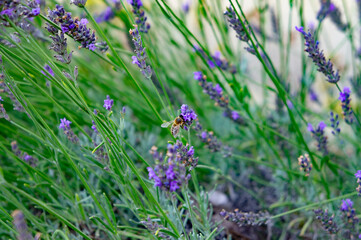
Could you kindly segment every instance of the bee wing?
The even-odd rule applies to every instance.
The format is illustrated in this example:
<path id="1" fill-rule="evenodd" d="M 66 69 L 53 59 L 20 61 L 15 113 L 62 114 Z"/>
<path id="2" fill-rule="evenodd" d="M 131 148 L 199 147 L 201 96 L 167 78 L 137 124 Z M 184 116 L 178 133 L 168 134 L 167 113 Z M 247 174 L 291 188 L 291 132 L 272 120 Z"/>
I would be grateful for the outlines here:
<path id="1" fill-rule="evenodd" d="M 164 123 L 160 126 L 163 128 L 167 128 L 171 123 L 172 125 L 173 121 L 169 121 L 169 122 Z"/>
<path id="2" fill-rule="evenodd" d="M 171 129 L 171 132 L 174 137 L 178 137 L 180 130 L 180 125 L 173 125 Z"/>

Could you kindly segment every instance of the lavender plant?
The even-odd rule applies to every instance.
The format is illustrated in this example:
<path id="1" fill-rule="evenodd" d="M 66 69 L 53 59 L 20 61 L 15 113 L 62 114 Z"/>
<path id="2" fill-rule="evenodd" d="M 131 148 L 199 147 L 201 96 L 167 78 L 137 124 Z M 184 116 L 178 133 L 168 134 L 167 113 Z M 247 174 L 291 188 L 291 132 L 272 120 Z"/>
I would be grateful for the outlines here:
<path id="1" fill-rule="evenodd" d="M 163 0 L 145 1 L 94 0 L 46 1 L 0 0 L 0 167 L 0 239 L 41 239 L 119 239 L 179 239 L 192 240 L 235 239 L 240 236 L 246 239 L 357 239 L 360 230 L 358 197 L 361 193 L 359 100 L 360 86 L 359 32 L 360 20 L 358 9 L 360 1 L 314 1 L 313 13 L 305 1 L 256 1 L 249 6 L 238 0 L 228 0 L 226 8 L 223 2 L 210 0 L 173 2 Z M 328 82 L 320 80 L 317 72 L 322 73 Z M 318 40 L 322 41 L 323 51 Z"/>

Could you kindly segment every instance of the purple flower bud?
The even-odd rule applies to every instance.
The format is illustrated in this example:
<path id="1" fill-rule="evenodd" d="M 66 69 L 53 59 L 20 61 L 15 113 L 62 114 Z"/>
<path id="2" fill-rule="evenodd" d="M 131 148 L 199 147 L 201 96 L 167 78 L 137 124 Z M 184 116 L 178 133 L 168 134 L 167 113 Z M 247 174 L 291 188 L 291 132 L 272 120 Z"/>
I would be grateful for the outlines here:
<path id="1" fill-rule="evenodd" d="M 70 124 L 73 123 L 65 118 L 59 120 L 62 122 L 60 123 L 59 128 L 65 130 L 69 128 L 70 128 Z"/>
<path id="2" fill-rule="evenodd" d="M 196 80 L 200 80 L 204 77 L 203 76 L 202 72 L 198 71 L 196 72 L 194 72 L 194 79 Z"/>
<path id="3" fill-rule="evenodd" d="M 353 207 L 353 202 L 349 199 L 345 199 L 347 200 L 342 200 L 341 209 L 341 211 L 348 211 L 352 209 Z"/>
<path id="4" fill-rule="evenodd" d="M 233 111 L 232 112 L 232 119 L 235 120 L 239 119 L 240 117 L 241 116 L 237 113 L 239 112 Z"/>
<path id="5" fill-rule="evenodd" d="M 173 168 L 174 168 L 172 164 L 170 165 L 169 166 L 166 172 L 166 178 L 169 180 L 173 180 L 175 178 L 175 174 L 173 170 Z"/>
<path id="6" fill-rule="evenodd" d="M 34 16 L 38 16 L 40 13 L 40 7 L 36 7 L 38 8 L 34 8 L 32 9 L 32 13 Z"/>
<path id="7" fill-rule="evenodd" d="M 106 110 L 111 111 L 113 105 L 113 101 L 114 102 L 112 98 L 111 100 L 108 94 L 105 100 L 104 99 L 104 104 L 103 106 Z"/>

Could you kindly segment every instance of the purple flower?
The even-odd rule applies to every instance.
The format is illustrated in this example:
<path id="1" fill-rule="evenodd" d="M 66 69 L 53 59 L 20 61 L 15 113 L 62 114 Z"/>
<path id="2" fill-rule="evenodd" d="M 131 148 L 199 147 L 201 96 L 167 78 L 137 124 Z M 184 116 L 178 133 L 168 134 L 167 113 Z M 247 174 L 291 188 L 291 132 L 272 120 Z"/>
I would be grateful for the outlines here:
<path id="1" fill-rule="evenodd" d="M 353 202 L 349 199 L 345 199 L 347 200 L 342 200 L 341 209 L 341 211 L 348 211 L 352 209 L 353 207 Z"/>
<path id="2" fill-rule="evenodd" d="M 234 29 L 234 30 L 237 34 L 237 39 L 238 37 L 241 41 L 248 42 L 249 40 L 249 39 L 245 30 L 242 25 L 240 20 L 236 15 L 236 14 L 232 8 L 233 7 L 227 7 L 227 8 L 224 14 L 227 17 L 230 27 Z M 247 24 L 245 21 L 244 25 L 247 26 Z"/>
<path id="3" fill-rule="evenodd" d="M 76 41 L 80 43 L 82 48 L 86 48 L 91 50 L 95 50 L 95 45 L 96 41 L 95 32 L 88 28 L 86 26 L 85 20 L 77 18 L 72 18 L 71 13 L 65 11 L 63 6 L 56 5 L 56 9 L 48 11 L 48 18 L 61 27 L 62 33 L 66 33 L 70 36 Z M 48 25 L 47 30 L 54 35 L 59 37 L 58 30 L 49 24 Z M 86 0 L 76 2 L 74 0 L 73 3 L 79 6 L 85 4 Z M 54 42 L 54 40 L 54 36 L 52 38 Z M 66 40 L 65 43 L 66 45 Z"/>
<path id="4" fill-rule="evenodd" d="M 334 114 L 333 112 L 330 112 L 330 116 L 331 126 L 333 128 L 332 133 L 334 135 L 338 135 L 340 132 L 340 128 L 338 127 L 339 125 L 338 114 Z"/>
<path id="5" fill-rule="evenodd" d="M 170 184 L 170 191 L 173 192 L 177 190 L 178 188 L 179 190 L 179 187 L 177 181 L 171 181 Z"/>
<path id="6" fill-rule="evenodd" d="M 239 119 L 240 117 L 241 116 L 237 113 L 239 112 L 233 111 L 232 112 L 232 119 L 235 120 Z"/>
<path id="7" fill-rule="evenodd" d="M 186 0 L 182 5 L 182 10 L 185 11 L 183 12 L 187 14 L 188 13 L 190 8 L 190 4 L 189 0 Z"/>
<path id="8" fill-rule="evenodd" d="M 198 81 L 199 81 L 199 85 L 203 88 L 203 92 L 210 96 L 211 99 L 215 101 L 215 104 L 223 108 L 228 108 L 228 98 L 223 95 L 223 90 L 220 86 L 219 84 L 218 84 L 214 86 L 211 82 L 207 82 L 206 80 L 206 76 L 203 75 L 202 72 L 194 72 L 194 79 Z"/>
<path id="9" fill-rule="evenodd" d="M 170 165 L 169 166 L 166 172 L 166 178 L 169 180 L 173 180 L 175 178 L 175 174 L 173 168 L 174 168 L 172 164 Z"/>
<path id="10" fill-rule="evenodd" d="M 13 15 L 13 9 L 11 8 L 7 9 L 6 9 L 0 12 L 1 15 L 5 15 L 9 16 L 9 17 Z"/>
<path id="11" fill-rule="evenodd" d="M 194 154 L 194 148 L 195 147 L 191 146 L 188 151 L 188 153 L 187 151 L 188 156 L 193 156 Z"/>
<path id="12" fill-rule="evenodd" d="M 182 116 L 182 117 L 185 122 L 186 127 L 190 126 L 192 124 L 193 120 L 197 119 L 197 115 L 195 114 L 194 110 L 189 108 L 188 105 L 184 104 L 181 107 L 181 112 L 180 116 Z"/>
<path id="13" fill-rule="evenodd" d="M 319 127 L 322 132 L 327 125 L 322 121 L 319 123 Z"/>
<path id="14" fill-rule="evenodd" d="M 114 102 L 112 98 L 111 100 L 108 94 L 105 100 L 104 99 L 104 104 L 103 106 L 106 110 L 111 111 L 113 105 L 113 101 Z"/>
<path id="15" fill-rule="evenodd" d="M 38 8 L 34 8 L 32 9 L 32 13 L 34 16 L 38 16 L 40 13 L 40 7 L 36 7 Z"/>
<path id="16" fill-rule="evenodd" d="M 4 101 L 1 96 L 0 97 L 0 101 Z"/>
<path id="17" fill-rule="evenodd" d="M 70 124 L 73 123 L 65 118 L 61 119 L 60 118 L 60 122 L 61 122 L 59 126 L 59 128 L 65 130 L 70 128 Z"/>
<path id="18" fill-rule="evenodd" d="M 196 166 L 198 162 L 198 158 L 193 157 L 194 152 L 193 147 L 188 145 L 183 145 L 179 140 L 174 144 L 168 144 L 167 148 L 168 148 L 166 155 L 167 157 L 167 161 L 164 161 L 163 154 L 158 152 L 157 148 L 153 146 L 150 151 L 154 159 L 156 164 L 154 168 L 148 167 L 149 179 L 154 179 L 154 187 L 159 187 L 163 190 L 171 192 L 175 191 L 181 187 L 182 185 L 186 185 L 190 177 L 189 172 Z"/>
<path id="19" fill-rule="evenodd" d="M 98 23 L 105 22 L 109 21 L 115 17 L 113 16 L 115 16 L 113 11 L 111 7 L 107 7 L 96 19 L 97 24 Z"/>
<path id="20" fill-rule="evenodd" d="M 354 174 L 356 178 L 361 180 L 361 170 L 359 170 Z"/>
<path id="21" fill-rule="evenodd" d="M 133 8 L 132 12 L 134 13 L 135 17 L 135 22 L 140 32 L 146 33 L 148 32 L 150 28 L 150 24 L 148 23 L 146 23 L 147 18 L 145 15 L 144 10 L 143 10 L 140 8 L 144 5 L 143 4 L 141 0 L 128 0 L 128 2 Z"/>
<path id="22" fill-rule="evenodd" d="M 216 84 L 214 88 L 216 92 L 220 95 L 222 95 L 223 91 L 223 90 L 220 86 L 219 84 Z"/>
<path id="23" fill-rule="evenodd" d="M 89 50 L 94 51 L 96 50 L 96 48 L 95 44 L 90 44 L 88 47 Z"/>
<path id="24" fill-rule="evenodd" d="M 204 77 L 203 76 L 202 72 L 198 71 L 196 72 L 194 72 L 194 79 L 196 80 L 200 80 Z"/>
<path id="25" fill-rule="evenodd" d="M 203 131 L 201 134 L 201 138 L 205 140 L 207 137 L 207 132 Z"/>
<path id="26" fill-rule="evenodd" d="M 87 1 L 88 0 L 71 0 L 70 3 L 75 5 L 79 7 L 81 7 L 85 6 L 85 5 Z"/>
<path id="27" fill-rule="evenodd" d="M 154 171 L 153 168 L 149 167 L 147 167 L 147 169 L 149 173 L 149 179 L 153 179 L 157 176 Z"/>
<path id="28" fill-rule="evenodd" d="M 84 26 L 86 26 L 88 22 L 89 21 L 85 18 L 83 18 L 80 20 L 80 24 Z"/>
<path id="29" fill-rule="evenodd" d="M 340 79 L 340 77 L 338 71 L 334 72 L 333 67 L 333 65 L 329 59 L 327 62 L 323 53 L 324 52 L 319 49 L 319 42 L 314 40 L 316 39 L 314 37 L 309 30 L 307 34 L 304 30 L 303 27 L 299 27 L 295 26 L 296 30 L 302 34 L 304 36 L 305 40 L 305 44 L 306 48 L 305 51 L 309 53 L 309 58 L 311 58 L 314 63 L 318 66 L 318 71 L 322 73 L 327 77 L 327 81 L 331 83 L 337 83 Z"/>
<path id="30" fill-rule="evenodd" d="M 47 63 L 44 67 L 45 72 L 46 71 L 45 73 L 42 69 L 41 73 L 46 76 L 47 76 L 46 72 L 50 74 L 51 76 L 55 76 L 54 72 L 53 71 L 49 65 Z"/>
<path id="31" fill-rule="evenodd" d="M 346 123 L 351 124 L 353 123 L 353 117 L 352 119 L 353 112 L 350 105 L 351 100 L 350 96 L 351 92 L 350 88 L 346 87 L 343 90 L 343 92 L 340 92 L 339 100 L 341 101 L 341 106 L 343 111 L 343 115 Z"/>
<path id="32" fill-rule="evenodd" d="M 309 132 L 313 132 L 314 131 L 313 127 L 311 123 L 308 123 L 307 129 Z"/>
<path id="33" fill-rule="evenodd" d="M 134 44 L 136 56 L 132 56 L 132 63 L 137 65 L 140 69 L 141 73 L 148 79 L 150 79 L 152 75 L 152 71 L 151 68 L 146 62 L 147 57 L 145 49 L 143 46 L 140 34 L 139 35 L 138 27 L 136 27 L 136 28 L 129 31 L 130 35 L 132 36 L 132 40 Z"/>
<path id="34" fill-rule="evenodd" d="M 95 123 L 93 119 L 92 122 L 92 127 L 91 127 L 96 134 L 100 133 L 98 131 Z"/>

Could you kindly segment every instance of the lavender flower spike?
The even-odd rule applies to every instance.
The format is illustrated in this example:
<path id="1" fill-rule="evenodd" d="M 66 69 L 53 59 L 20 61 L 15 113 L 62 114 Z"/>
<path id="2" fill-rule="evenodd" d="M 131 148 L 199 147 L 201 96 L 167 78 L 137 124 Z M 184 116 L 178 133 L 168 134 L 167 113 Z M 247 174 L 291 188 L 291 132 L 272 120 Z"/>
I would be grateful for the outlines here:
<path id="1" fill-rule="evenodd" d="M 78 143 L 79 141 L 78 137 L 75 135 L 70 126 L 71 123 L 73 123 L 65 118 L 62 119 L 60 119 L 60 123 L 61 122 L 59 126 L 60 129 L 63 129 L 64 133 L 70 141 L 74 143 Z"/>
<path id="2" fill-rule="evenodd" d="M 340 209 L 343 213 L 343 215 L 348 225 L 349 223 L 353 229 L 356 223 L 357 224 L 359 221 L 359 219 L 357 218 L 355 209 L 353 207 L 353 202 L 349 199 L 345 199 L 347 200 L 342 200 L 342 203 Z"/>
<path id="3" fill-rule="evenodd" d="M 6 111 L 2 103 L 1 103 L 3 100 L 0 95 L 0 118 L 3 118 L 9 121 L 10 119 L 6 112 Z"/>
<path id="4" fill-rule="evenodd" d="M 316 209 L 318 210 L 314 210 L 315 216 L 316 214 L 316 219 L 321 223 L 323 227 L 328 233 L 333 234 L 337 233 L 339 230 L 338 226 L 337 225 L 334 220 L 334 215 L 330 216 L 329 215 L 328 210 Z"/>
<path id="5" fill-rule="evenodd" d="M 300 170 L 304 172 L 306 177 L 308 177 L 312 169 L 312 165 L 308 154 L 306 154 L 303 156 L 301 155 L 298 159 L 298 163 L 300 167 Z"/>
<path id="6" fill-rule="evenodd" d="M 70 3 L 75 5 L 79 7 L 84 7 L 87 1 L 88 0 L 71 0 Z"/>
<path id="7" fill-rule="evenodd" d="M 249 40 L 249 39 L 246 33 L 246 32 L 236 14 L 232 8 L 233 7 L 228 7 L 225 12 L 224 14 L 227 18 L 230 26 L 232 28 L 236 31 L 237 35 L 237 39 L 238 37 L 241 41 L 248 42 Z M 245 26 L 247 26 L 247 24 L 248 23 L 244 22 Z"/>
<path id="8" fill-rule="evenodd" d="M 345 86 L 342 93 L 341 91 L 338 99 L 341 101 L 341 106 L 343 111 L 343 115 L 346 123 L 351 124 L 352 124 L 353 120 L 352 116 L 353 114 L 353 112 L 350 106 L 350 102 L 351 100 L 350 96 L 351 92 L 350 88 L 346 87 Z"/>
<path id="9" fill-rule="evenodd" d="M 355 175 L 355 176 L 357 180 L 357 183 L 360 185 L 356 188 L 356 192 L 357 191 L 359 196 L 361 196 L 361 170 L 358 170 Z"/>
<path id="10" fill-rule="evenodd" d="M 309 30 L 307 34 L 303 29 L 303 27 L 299 27 L 295 26 L 296 30 L 302 34 L 304 36 L 305 40 L 305 44 L 306 48 L 305 51 L 309 53 L 309 58 L 311 58 L 314 63 L 318 66 L 318 71 L 322 73 L 327 77 L 327 81 L 331 83 L 337 83 L 340 79 L 340 77 L 338 71 L 334 72 L 333 67 L 333 65 L 329 59 L 327 62 L 323 53 L 324 52 L 319 49 L 319 42 L 315 40 L 314 36 L 313 36 Z"/>
<path id="11" fill-rule="evenodd" d="M 147 18 L 145 15 L 144 10 L 140 9 L 143 5 L 142 1 L 140 0 L 128 0 L 128 2 L 131 6 L 132 4 L 133 9 L 132 11 L 136 17 L 135 19 L 135 23 L 139 26 L 139 31 L 145 33 L 147 33 L 150 28 L 150 24 L 148 23 L 146 23 Z"/>
<path id="12" fill-rule="evenodd" d="M 341 129 L 337 126 L 339 126 L 339 122 L 338 118 L 339 116 L 338 114 L 334 114 L 332 111 L 330 114 L 331 127 L 333 128 L 332 133 L 333 135 L 337 135 L 339 134 Z"/>
<path id="13" fill-rule="evenodd" d="M 327 138 L 328 137 L 324 136 L 324 130 L 326 126 L 326 124 L 322 121 L 321 121 L 318 126 L 317 129 L 314 129 L 311 123 L 309 123 L 307 128 L 310 133 L 311 131 L 311 133 L 313 137 L 317 142 L 317 146 L 318 150 L 319 151 L 323 152 L 324 156 L 328 154 L 327 143 Z"/>
<path id="14" fill-rule="evenodd" d="M 134 42 L 136 56 L 132 56 L 132 63 L 137 65 L 140 69 L 141 73 L 148 79 L 150 79 L 152 75 L 152 71 L 150 66 L 146 64 L 146 61 L 147 57 L 145 49 L 143 46 L 140 34 L 139 33 L 138 28 L 139 27 L 135 26 L 135 29 L 130 30 L 129 32 L 133 39 L 132 38 L 133 44 Z"/>

